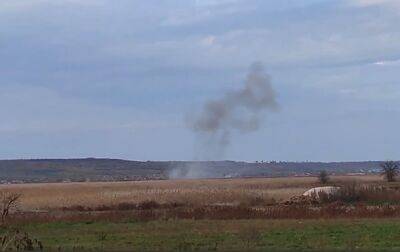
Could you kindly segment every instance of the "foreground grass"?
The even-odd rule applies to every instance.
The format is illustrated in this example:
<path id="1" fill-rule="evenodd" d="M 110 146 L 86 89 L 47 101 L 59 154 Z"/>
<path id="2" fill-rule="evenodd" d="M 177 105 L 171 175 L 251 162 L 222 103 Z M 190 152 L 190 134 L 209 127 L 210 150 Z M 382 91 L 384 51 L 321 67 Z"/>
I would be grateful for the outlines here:
<path id="1" fill-rule="evenodd" d="M 42 241 L 46 250 L 86 250 L 97 251 L 101 250 L 130 251 L 180 251 L 209 250 L 232 251 L 255 250 L 260 251 L 283 250 L 313 250 L 318 251 L 322 249 L 329 250 L 333 249 L 338 250 L 361 249 L 381 251 L 385 250 L 400 250 L 400 220 L 394 219 L 367 219 L 363 220 L 231 220 L 227 221 L 189 220 L 156 221 L 148 222 L 123 222 L 119 223 L 103 222 L 83 222 L 75 223 L 59 222 L 22 225 L 20 229 L 29 233 L 34 237 Z"/>

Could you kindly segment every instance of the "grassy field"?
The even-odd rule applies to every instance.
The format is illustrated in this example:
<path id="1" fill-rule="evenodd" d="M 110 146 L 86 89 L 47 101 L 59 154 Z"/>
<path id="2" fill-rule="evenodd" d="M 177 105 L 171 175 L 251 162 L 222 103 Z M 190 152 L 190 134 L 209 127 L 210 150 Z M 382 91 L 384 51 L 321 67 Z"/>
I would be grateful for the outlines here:
<path id="1" fill-rule="evenodd" d="M 261 199 L 266 202 L 275 201 L 282 201 L 296 195 L 300 195 L 308 189 L 319 185 L 315 177 L 288 177 L 283 178 L 260 178 L 238 179 L 220 179 L 186 180 L 145 181 L 131 182 L 110 182 L 76 183 L 32 184 L 0 185 L 0 190 L 22 193 L 20 205 L 21 210 L 44 210 L 79 205 L 91 207 L 101 205 L 117 204 L 123 202 L 136 203 L 151 200 L 161 203 L 174 202 L 197 205 L 229 203 L 244 203 L 257 199 Z M 357 181 L 364 184 L 381 182 L 382 178 L 378 176 L 334 176 L 331 183 Z"/>
<path id="2" fill-rule="evenodd" d="M 205 220 L 201 221 L 183 220 L 142 222 L 119 222 L 115 223 L 105 222 L 73 222 L 67 223 L 61 222 L 25 225 L 20 228 L 31 233 L 45 244 L 45 249 L 56 250 L 60 248 L 64 250 L 89 250 L 96 251 L 100 250 L 133 251 L 198 251 L 204 250 L 233 251 L 255 250 L 260 251 L 283 250 L 297 251 L 302 250 L 313 250 L 317 251 L 333 249 L 347 251 L 351 249 L 361 249 L 381 251 L 385 249 L 400 250 L 400 220 L 394 219 L 385 219 L 373 220 L 257 220 L 211 221 Z"/>
<path id="3" fill-rule="evenodd" d="M 17 208 L 10 216 L 6 226 L 0 235 L 11 237 L 16 229 L 21 233 L 27 232 L 31 238 L 41 240 L 45 250 L 134 251 L 242 251 L 246 250 L 259 251 L 287 250 L 291 251 L 350 250 L 400 250 L 400 195 L 397 183 L 387 184 L 378 176 L 334 176 L 330 183 L 334 185 L 352 185 L 354 180 L 360 186 L 373 186 L 378 188 L 371 191 L 360 191 L 357 201 L 346 202 L 346 198 L 325 203 L 287 204 L 286 200 L 302 194 L 305 190 L 320 185 L 315 177 L 187 180 L 96 183 L 34 184 L 2 185 L 0 191 L 22 194 Z M 381 186 L 390 187 L 387 191 L 381 191 Z"/>

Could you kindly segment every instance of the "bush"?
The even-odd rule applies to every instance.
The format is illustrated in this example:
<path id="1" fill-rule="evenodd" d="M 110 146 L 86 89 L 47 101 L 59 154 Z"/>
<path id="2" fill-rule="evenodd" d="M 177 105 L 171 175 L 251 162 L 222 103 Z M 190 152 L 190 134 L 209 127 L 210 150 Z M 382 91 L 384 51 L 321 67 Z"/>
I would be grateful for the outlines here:
<path id="1" fill-rule="evenodd" d="M 161 207 L 161 206 L 162 205 L 157 202 L 153 200 L 146 200 L 148 201 L 144 201 L 137 204 L 137 209 L 142 210 L 157 209 Z"/>
<path id="2" fill-rule="evenodd" d="M 11 211 L 15 210 L 17 208 L 21 194 L 8 192 L 4 191 L 0 191 L 0 209 L 1 217 L 0 222 L 1 226 L 7 225 L 6 224 L 6 222 L 9 215 Z"/>
<path id="3" fill-rule="evenodd" d="M 360 186 L 355 183 L 351 183 L 343 186 L 336 192 L 332 194 L 328 194 L 321 191 L 316 198 L 321 203 L 341 202 L 346 203 L 359 203 L 380 204 L 400 204 L 400 191 L 381 186 L 372 185 L 368 186 Z"/>
<path id="4" fill-rule="evenodd" d="M 329 182 L 329 178 L 330 179 L 328 174 L 327 171 L 324 170 L 320 172 L 318 176 L 318 179 L 321 184 L 327 184 Z"/>

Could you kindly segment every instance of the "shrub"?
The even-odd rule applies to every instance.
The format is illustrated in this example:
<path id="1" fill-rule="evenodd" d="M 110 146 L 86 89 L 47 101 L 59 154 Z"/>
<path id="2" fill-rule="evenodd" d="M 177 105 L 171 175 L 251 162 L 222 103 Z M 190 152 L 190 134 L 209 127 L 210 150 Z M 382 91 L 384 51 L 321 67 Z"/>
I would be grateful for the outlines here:
<path id="1" fill-rule="evenodd" d="M 147 200 L 149 201 L 144 201 L 137 204 L 137 209 L 142 210 L 157 209 L 161 207 L 161 206 L 162 205 L 157 202 L 153 200 Z"/>
<path id="2" fill-rule="evenodd" d="M 22 232 L 20 230 L 16 229 L 11 229 L 13 230 L 9 230 L 5 233 L 0 236 L 0 242 L 1 240 L 0 247 L 1 251 L 7 251 L 11 250 L 22 251 L 29 251 L 38 250 L 42 251 L 43 247 L 42 243 L 38 240 L 30 237 L 28 233 Z"/>
<path id="3" fill-rule="evenodd" d="M 136 209 L 136 205 L 135 203 L 123 202 L 121 203 L 119 203 L 115 208 L 118 210 L 122 211 L 127 210 L 131 210 Z"/>
<path id="4" fill-rule="evenodd" d="M 323 170 L 319 173 L 318 178 L 318 179 L 321 184 L 326 184 L 329 182 L 329 178 L 330 179 L 328 174 L 327 171 Z"/>
<path id="5" fill-rule="evenodd" d="M 2 191 L 1 193 L 0 191 L 0 201 L 1 221 L 1 225 L 4 226 L 10 213 L 10 211 L 14 210 L 17 208 L 21 194 Z"/>
<path id="6" fill-rule="evenodd" d="M 321 191 L 316 198 L 321 203 L 329 203 L 337 201 L 345 203 L 358 203 L 379 204 L 400 204 L 400 191 L 393 189 L 381 186 L 374 185 L 366 186 L 357 185 L 356 183 L 352 183 L 343 186 L 336 192 L 332 194 L 328 194 Z"/>

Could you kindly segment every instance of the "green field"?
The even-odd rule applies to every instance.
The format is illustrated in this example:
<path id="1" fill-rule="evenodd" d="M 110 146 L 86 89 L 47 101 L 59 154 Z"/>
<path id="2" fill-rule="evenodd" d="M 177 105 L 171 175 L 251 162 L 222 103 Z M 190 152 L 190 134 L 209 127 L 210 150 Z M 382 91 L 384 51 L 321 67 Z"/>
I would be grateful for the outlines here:
<path id="1" fill-rule="evenodd" d="M 240 251 L 247 250 L 264 251 L 289 250 L 294 251 L 305 250 L 347 250 L 352 249 L 361 250 L 366 249 L 380 251 L 387 249 L 400 250 L 400 219 L 346 220 L 342 220 L 231 220 L 227 221 L 189 220 L 156 221 L 148 222 L 121 222 L 117 223 L 105 222 L 55 222 L 51 223 L 22 225 L 20 229 L 29 233 L 35 238 L 41 240 L 46 250 L 89 250 L 96 251 L 100 250 L 113 251 L 203 251 L 207 250 L 228 251 Z"/>

